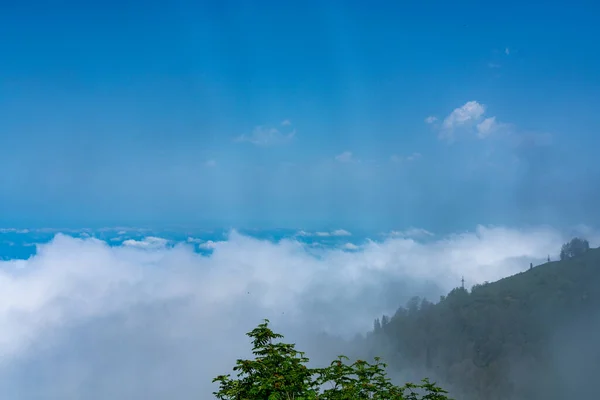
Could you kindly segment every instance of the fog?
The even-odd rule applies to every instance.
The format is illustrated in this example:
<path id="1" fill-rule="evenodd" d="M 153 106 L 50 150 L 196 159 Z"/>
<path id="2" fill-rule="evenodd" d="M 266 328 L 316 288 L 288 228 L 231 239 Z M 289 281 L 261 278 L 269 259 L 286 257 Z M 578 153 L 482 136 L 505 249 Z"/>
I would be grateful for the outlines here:
<path id="1" fill-rule="evenodd" d="M 214 387 L 211 381 L 217 374 L 230 373 L 236 359 L 250 355 L 250 342 L 244 335 L 265 318 L 271 319 L 274 328 L 318 360 L 333 358 L 340 348 L 322 343 L 318 338 L 323 333 L 348 338 L 370 331 L 374 317 L 391 313 L 415 294 L 437 301 L 438 296 L 459 285 L 463 275 L 468 285 L 494 280 L 527 269 L 530 262 L 537 263 L 558 252 L 567 235 L 548 227 L 521 229 L 479 226 L 474 231 L 441 237 L 428 236 L 426 241 L 394 234 L 379 241 L 368 241 L 352 250 L 305 245 L 291 238 L 276 242 L 257 239 L 232 231 L 224 241 L 210 243 L 212 254 L 204 255 L 194 252 L 193 237 L 188 242 L 170 245 L 168 241 L 150 238 L 140 241 L 126 241 L 122 246 L 112 246 L 95 238 L 79 239 L 59 233 L 50 243 L 38 245 L 37 254 L 26 260 L 0 261 L 0 355 L 0 394 L 3 398 L 34 399 L 180 399 L 209 398 Z M 598 244 L 598 235 L 592 237 L 591 244 Z"/>

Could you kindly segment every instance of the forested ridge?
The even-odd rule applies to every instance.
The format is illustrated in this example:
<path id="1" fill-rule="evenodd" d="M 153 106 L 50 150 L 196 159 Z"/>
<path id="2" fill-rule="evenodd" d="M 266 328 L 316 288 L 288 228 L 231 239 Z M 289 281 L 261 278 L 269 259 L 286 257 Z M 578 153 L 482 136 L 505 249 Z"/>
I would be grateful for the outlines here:
<path id="1" fill-rule="evenodd" d="M 555 399 L 598 398 L 593 380 L 600 376 L 600 265 L 600 249 L 590 249 L 586 241 L 575 239 L 562 247 L 561 260 L 530 267 L 526 271 L 498 281 L 475 286 L 470 290 L 460 287 L 443 296 L 435 304 L 424 299 L 414 298 L 391 317 L 384 316 L 374 322 L 374 330 L 366 338 L 370 354 L 381 356 L 390 364 L 390 368 L 403 377 L 427 376 L 436 379 L 446 387 L 456 399 Z"/>

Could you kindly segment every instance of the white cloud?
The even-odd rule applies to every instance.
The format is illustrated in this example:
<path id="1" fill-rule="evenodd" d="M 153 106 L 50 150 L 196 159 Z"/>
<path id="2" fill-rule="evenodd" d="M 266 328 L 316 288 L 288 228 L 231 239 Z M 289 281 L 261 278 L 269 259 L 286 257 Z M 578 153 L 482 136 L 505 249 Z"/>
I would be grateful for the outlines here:
<path id="1" fill-rule="evenodd" d="M 455 132 L 460 129 L 466 132 L 474 132 L 478 138 L 483 139 L 488 137 L 492 134 L 501 130 L 507 133 L 511 125 L 498 122 L 495 116 L 483 118 L 486 111 L 486 106 L 475 101 L 469 101 L 462 106 L 453 110 L 444 120 L 438 136 L 441 140 L 453 141 L 455 138 Z"/>
<path id="2" fill-rule="evenodd" d="M 168 244 L 168 240 L 158 237 L 149 236 L 142 239 L 143 240 L 138 240 L 130 239 L 123 241 L 122 245 L 126 246 L 150 249 L 164 248 Z"/>
<path id="3" fill-rule="evenodd" d="M 435 116 L 429 116 L 425 119 L 425 123 L 430 124 L 432 124 L 437 121 L 437 117 Z"/>
<path id="4" fill-rule="evenodd" d="M 344 151 L 344 152 L 336 156 L 335 155 L 335 160 L 342 163 L 348 163 L 353 161 L 354 160 L 353 155 L 353 153 L 349 151 Z"/>
<path id="5" fill-rule="evenodd" d="M 478 135 L 480 138 L 484 138 L 491 134 L 497 126 L 496 119 L 496 117 L 490 117 L 485 119 L 477 125 L 477 129 Z"/>
<path id="6" fill-rule="evenodd" d="M 28 229 L 9 228 L 0 228 L 0 233 L 12 233 L 23 234 L 27 234 L 31 231 Z"/>
<path id="7" fill-rule="evenodd" d="M 249 344 L 243 335 L 264 318 L 270 318 L 275 328 L 297 343 L 300 349 L 310 349 L 309 333 L 323 329 L 331 332 L 348 333 L 370 329 L 375 316 L 390 312 L 413 295 L 427 295 L 434 300 L 441 293 L 459 285 L 463 274 L 468 285 L 497 279 L 528 268 L 530 262 L 543 262 L 548 253 L 554 258 L 568 237 L 548 228 L 523 230 L 478 227 L 475 232 L 451 235 L 424 243 L 405 238 L 389 238 L 381 242 L 368 242 L 356 251 L 318 247 L 311 249 L 291 239 L 274 243 L 246 237 L 233 232 L 226 242 L 218 242 L 210 256 L 197 255 L 188 244 L 156 248 L 129 246 L 111 247 L 96 238 L 79 239 L 58 235 L 51 243 L 39 246 L 37 255 L 28 260 L 0 261 L 0 355 L 0 392 L 7 398 L 30 400 L 41 398 L 79 398 L 87 400 L 153 398 L 208 398 L 214 387 L 210 382 L 215 375 L 230 372 L 236 358 L 249 356 Z M 309 356 L 327 356 L 332 349 L 325 348 L 320 352 L 309 352 Z M 600 238 L 596 234 L 590 244 L 597 246 Z M 166 373 L 170 379 L 159 379 Z"/>
<path id="8" fill-rule="evenodd" d="M 199 249 L 208 250 L 213 250 L 217 247 L 220 242 L 216 242 L 211 240 L 206 240 L 198 238 L 190 237 L 189 236 L 186 240 L 187 243 L 193 244 L 197 244 Z"/>
<path id="9" fill-rule="evenodd" d="M 296 130 L 291 127 L 291 123 L 286 120 L 281 123 L 282 128 L 262 126 L 255 127 L 251 134 L 244 134 L 236 138 L 236 142 L 248 142 L 258 146 L 267 146 L 283 144 L 292 140 L 296 134 Z"/>
<path id="10" fill-rule="evenodd" d="M 210 167 L 214 167 L 218 164 L 217 163 L 216 161 L 211 159 L 212 160 L 208 160 L 205 162 L 205 166 Z"/>
<path id="11" fill-rule="evenodd" d="M 291 121 L 287 119 L 285 121 L 284 119 L 281 123 L 282 126 L 291 126 Z"/>
<path id="12" fill-rule="evenodd" d="M 505 52 L 506 55 L 510 55 L 510 49 L 507 47 L 506 47 L 504 52 Z"/>
<path id="13" fill-rule="evenodd" d="M 482 117 L 485 111 L 485 106 L 481 104 L 476 101 L 469 101 L 462 106 L 455 109 L 447 116 L 443 122 L 443 127 L 449 130 L 454 129 L 458 127 L 477 120 Z"/>
<path id="14" fill-rule="evenodd" d="M 330 232 L 328 231 L 318 231 L 313 233 L 302 230 L 298 231 L 295 236 L 302 236 L 307 237 L 311 236 L 324 237 L 329 237 L 334 236 L 338 237 L 345 236 L 350 236 L 353 234 L 352 233 L 346 230 L 342 229 L 338 229 Z"/>
<path id="15" fill-rule="evenodd" d="M 129 233 L 139 234 L 151 232 L 151 229 L 146 228 L 126 227 L 105 227 L 95 230 L 98 232 L 106 233 L 107 232 L 113 233 L 115 232 L 120 235 L 123 235 Z M 62 229 L 48 228 L 44 228 L 44 231 L 50 233 L 78 233 L 84 231 L 92 232 L 92 229 Z"/>
<path id="16" fill-rule="evenodd" d="M 388 235 L 392 237 L 418 238 L 429 237 L 429 236 L 433 236 L 435 235 L 431 232 L 421 228 L 409 228 L 409 229 L 402 231 L 391 231 Z"/>
<path id="17" fill-rule="evenodd" d="M 350 236 L 352 235 L 351 232 L 348 231 L 343 229 L 338 229 L 331 232 L 332 237 L 333 236 Z"/>
<path id="18" fill-rule="evenodd" d="M 360 249 L 360 247 L 352 243 L 348 242 L 343 245 L 343 248 L 347 250 L 354 251 Z"/>
<path id="19" fill-rule="evenodd" d="M 201 249 L 208 250 L 212 250 L 216 249 L 218 242 L 215 242 L 211 240 L 209 240 L 205 242 L 200 244 L 199 246 Z"/>

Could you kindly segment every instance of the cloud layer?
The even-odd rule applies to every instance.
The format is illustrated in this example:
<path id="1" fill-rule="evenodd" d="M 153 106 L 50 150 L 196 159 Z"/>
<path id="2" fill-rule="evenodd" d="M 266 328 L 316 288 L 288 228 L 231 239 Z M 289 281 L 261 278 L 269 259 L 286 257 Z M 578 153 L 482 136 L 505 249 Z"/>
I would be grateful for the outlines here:
<path id="1" fill-rule="evenodd" d="M 486 107 L 476 101 L 469 101 L 462 106 L 455 109 L 444 119 L 443 123 L 443 127 L 450 130 L 464 125 L 470 122 L 478 120 L 485 113 Z"/>
<path id="2" fill-rule="evenodd" d="M 484 118 L 487 110 L 486 106 L 476 101 L 468 101 L 463 105 L 454 109 L 443 121 L 439 127 L 439 139 L 448 141 L 452 141 L 456 139 L 456 132 L 461 129 L 466 130 L 473 129 L 479 139 L 483 139 L 502 128 L 507 128 L 508 124 L 499 123 L 495 116 Z M 435 116 L 430 116 L 425 119 L 426 123 L 432 125 L 438 120 Z"/>
<path id="3" fill-rule="evenodd" d="M 471 284 L 494 280 L 515 273 L 556 254 L 567 237 L 550 228 L 520 230 L 480 227 L 474 232 L 432 239 L 430 232 L 421 231 L 430 241 L 422 243 L 406 237 L 391 237 L 379 242 L 367 240 L 362 246 L 346 245 L 346 249 L 310 247 L 288 238 L 277 243 L 256 239 L 233 232 L 226 241 L 211 242 L 212 254 L 204 256 L 194 252 L 193 238 L 186 243 L 171 245 L 155 237 L 114 247 L 94 238 L 77 239 L 59 234 L 50 243 L 39 246 L 37 255 L 29 259 L 0 262 L 0 321 L 2 328 L 0 335 L 0 396 L 4 398 L 117 399 L 208 398 L 212 389 L 211 377 L 229 371 L 236 358 L 248 355 L 249 346 L 243 335 L 263 318 L 270 318 L 278 329 L 305 348 L 315 343 L 311 335 L 323 331 L 335 334 L 348 335 L 369 330 L 373 318 L 384 313 L 391 313 L 414 294 L 433 298 L 458 285 L 462 275 Z M 591 244 L 597 245 L 600 237 L 587 230 Z M 340 230 L 332 233 L 340 235 L 347 232 Z"/>

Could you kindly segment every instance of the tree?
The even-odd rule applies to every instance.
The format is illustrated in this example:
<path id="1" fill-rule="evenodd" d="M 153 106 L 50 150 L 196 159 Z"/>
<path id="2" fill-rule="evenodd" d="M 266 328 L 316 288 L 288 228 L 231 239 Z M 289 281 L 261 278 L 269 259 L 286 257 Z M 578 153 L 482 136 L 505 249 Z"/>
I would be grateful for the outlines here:
<path id="1" fill-rule="evenodd" d="M 383 315 L 381 319 L 381 326 L 384 327 L 389 323 L 389 317 L 387 315 Z"/>
<path id="2" fill-rule="evenodd" d="M 374 333 L 379 333 L 381 331 L 382 325 L 379 319 L 380 318 L 376 318 L 374 322 Z"/>
<path id="3" fill-rule="evenodd" d="M 587 240 L 575 237 L 570 242 L 563 244 L 560 254 L 560 259 L 564 260 L 573 258 L 583 254 L 590 249 L 589 243 Z"/>
<path id="4" fill-rule="evenodd" d="M 277 343 L 273 341 L 284 337 L 274 332 L 268 327 L 269 320 L 265 320 L 262 324 L 247 334 L 252 340 L 255 360 L 238 360 L 233 370 L 237 372 L 237 379 L 232 379 L 230 375 L 222 375 L 215 378 L 212 382 L 219 382 L 220 387 L 218 391 L 213 393 L 219 400 L 353 400 L 373 399 L 386 400 L 449 400 L 445 391 L 426 379 L 420 384 L 408 383 L 401 387 L 393 385 L 387 377 L 385 371 L 386 365 L 376 358 L 374 365 L 361 360 L 348 364 L 346 357 L 340 356 L 326 368 L 308 368 L 306 365 L 309 360 L 302 352 L 296 350 L 294 344 Z"/>

